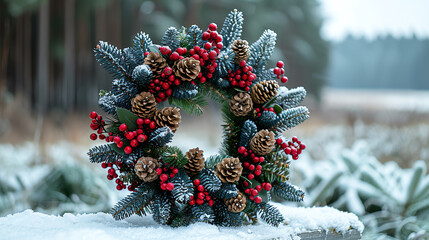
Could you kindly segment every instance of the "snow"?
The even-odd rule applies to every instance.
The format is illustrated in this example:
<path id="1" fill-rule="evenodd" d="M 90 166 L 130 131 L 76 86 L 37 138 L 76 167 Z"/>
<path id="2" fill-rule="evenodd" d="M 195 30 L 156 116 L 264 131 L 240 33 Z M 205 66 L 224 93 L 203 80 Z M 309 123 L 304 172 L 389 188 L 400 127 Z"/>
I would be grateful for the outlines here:
<path id="1" fill-rule="evenodd" d="M 134 216 L 122 221 L 115 221 L 109 214 L 103 213 L 74 215 L 69 213 L 59 216 L 48 215 L 31 210 L 27 210 L 0 218 L 0 239 L 13 239 L 17 240 L 34 239 L 57 239 L 68 240 L 89 239 L 93 240 L 100 239 L 106 240 L 133 239 L 223 239 L 231 240 L 236 239 L 269 239 L 273 238 L 292 239 L 299 239 L 297 234 L 308 231 L 317 230 L 329 230 L 334 229 L 338 232 L 344 233 L 352 227 L 362 233 L 364 226 L 354 214 L 343 212 L 330 207 L 297 208 L 287 206 L 277 203 L 273 203 L 285 216 L 285 224 L 277 228 L 264 223 L 236 228 L 225 228 L 203 223 L 198 223 L 187 227 L 173 228 L 156 224 L 150 216 Z"/>

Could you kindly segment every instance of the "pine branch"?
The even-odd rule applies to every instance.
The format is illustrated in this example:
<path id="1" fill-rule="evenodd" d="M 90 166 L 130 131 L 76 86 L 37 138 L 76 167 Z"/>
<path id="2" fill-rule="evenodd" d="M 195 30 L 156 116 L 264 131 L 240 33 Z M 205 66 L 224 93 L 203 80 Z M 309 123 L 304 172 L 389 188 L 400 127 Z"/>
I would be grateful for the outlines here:
<path id="1" fill-rule="evenodd" d="M 123 51 L 123 61 L 129 71 L 127 72 L 132 72 L 132 70 L 136 67 L 142 62 L 143 62 L 143 58 L 139 53 L 135 51 L 135 49 L 131 47 L 132 48 L 124 48 Z"/>
<path id="2" fill-rule="evenodd" d="M 154 131 L 150 136 L 149 144 L 150 144 L 156 147 L 160 147 L 164 146 L 170 142 L 171 142 L 173 137 L 173 133 L 170 128 L 166 126 L 166 127 L 159 128 Z"/>
<path id="3" fill-rule="evenodd" d="M 148 86 L 152 78 L 153 73 L 152 72 L 149 66 L 148 66 L 144 64 L 137 66 L 134 70 L 131 77 L 134 79 L 134 83 L 139 87 L 140 91 L 144 89 Z"/>
<path id="4" fill-rule="evenodd" d="M 238 152 L 237 152 L 239 141 L 237 137 L 240 132 L 242 127 L 244 123 L 245 118 L 241 117 L 236 117 L 230 110 L 228 102 L 225 102 L 222 107 L 222 115 L 225 123 L 229 123 L 224 125 L 223 124 L 224 132 L 223 142 L 222 144 L 221 153 L 225 155 L 233 156 L 233 157 L 237 156 Z"/>
<path id="5" fill-rule="evenodd" d="M 174 228 L 178 227 L 187 226 L 191 224 L 191 220 L 192 218 L 186 215 L 178 215 L 180 216 L 176 216 L 172 221 L 170 226 Z"/>
<path id="6" fill-rule="evenodd" d="M 178 30 L 174 27 L 169 27 L 166 31 L 162 39 L 161 44 L 164 46 L 168 46 L 171 50 L 173 53 L 180 45 L 179 34 Z"/>
<path id="7" fill-rule="evenodd" d="M 278 96 L 276 100 L 276 103 L 280 105 L 284 110 L 290 109 L 296 107 L 303 101 L 306 96 L 306 90 L 302 87 L 300 87 L 288 90 L 288 89 L 284 87 L 280 87 L 278 91 Z"/>
<path id="8" fill-rule="evenodd" d="M 277 131 L 282 132 L 295 126 L 303 122 L 307 119 L 309 118 L 309 112 L 307 108 L 302 106 L 298 107 L 297 107 L 289 109 L 280 113 L 278 117 L 279 117 L 279 123 L 272 127 Z"/>
<path id="9" fill-rule="evenodd" d="M 221 185 L 222 185 L 220 180 L 216 175 L 213 170 L 205 168 L 200 172 L 198 179 L 200 179 L 201 183 L 208 192 L 214 192 L 220 189 Z"/>
<path id="10" fill-rule="evenodd" d="M 188 203 L 190 199 L 190 198 L 194 193 L 193 184 L 191 180 L 188 175 L 184 172 L 183 168 L 179 170 L 179 172 L 169 181 L 174 184 L 174 189 L 172 190 L 172 194 L 176 202 L 183 203 Z"/>
<path id="11" fill-rule="evenodd" d="M 220 36 L 221 34 L 223 38 L 223 44 L 225 48 L 229 48 L 230 46 L 235 40 L 240 39 L 242 31 L 243 20 L 243 13 L 234 9 L 226 18 L 224 22 L 223 26 L 220 32 Z"/>
<path id="12" fill-rule="evenodd" d="M 164 163 L 168 165 L 166 166 L 180 168 L 184 166 L 187 162 L 188 160 L 183 153 L 178 147 L 172 146 L 174 147 L 167 147 L 163 153 L 161 155 L 160 160 Z"/>
<path id="13" fill-rule="evenodd" d="M 172 200 L 169 193 L 167 191 L 163 191 L 163 192 L 157 194 L 153 201 L 153 217 L 154 221 L 158 223 L 163 225 L 168 223 L 171 217 L 172 204 Z"/>
<path id="14" fill-rule="evenodd" d="M 262 202 L 256 205 L 257 212 L 259 213 L 262 220 L 269 224 L 277 227 L 278 226 L 283 222 L 284 222 L 284 218 L 278 209 L 270 204 L 268 203 Z"/>
<path id="15" fill-rule="evenodd" d="M 202 41 L 203 31 L 196 25 L 191 25 L 193 26 L 189 27 L 187 34 L 189 39 L 191 40 L 191 45 L 194 46 L 198 46 L 202 47 L 204 43 L 203 39 Z"/>
<path id="16" fill-rule="evenodd" d="M 119 160 L 122 160 L 122 155 L 116 153 L 110 146 L 110 144 L 106 144 L 104 145 L 92 147 L 87 154 L 89 155 L 91 164 L 92 163 L 102 163 L 104 162 L 109 163 L 113 163 Z"/>
<path id="17" fill-rule="evenodd" d="M 237 196 L 238 192 L 238 190 L 235 184 L 229 183 L 222 183 L 221 188 L 218 190 L 212 193 L 213 196 L 219 199 L 229 199 L 234 197 Z"/>
<path id="18" fill-rule="evenodd" d="M 150 51 L 149 48 L 153 43 L 148 34 L 144 33 L 145 32 L 140 32 L 135 36 L 133 40 L 134 44 L 133 46 L 134 50 L 137 54 L 136 55 L 140 57 L 139 62 L 142 63 L 144 58 L 144 53 Z"/>
<path id="19" fill-rule="evenodd" d="M 272 80 L 277 78 L 273 71 L 274 70 L 273 68 L 266 70 L 264 66 L 263 70 L 258 73 L 257 78 L 253 81 L 251 86 L 252 86 L 262 81 L 267 80 Z"/>
<path id="20" fill-rule="evenodd" d="M 175 105 L 179 107 L 185 111 L 190 114 L 195 114 L 193 115 L 199 116 L 203 114 L 203 106 L 206 106 L 208 103 L 204 96 L 200 94 L 198 94 L 194 97 L 189 99 L 181 99 L 173 97 L 169 97 L 168 99 L 170 104 Z"/>
<path id="21" fill-rule="evenodd" d="M 206 203 L 207 204 L 199 205 L 193 205 L 191 208 L 191 214 L 194 221 L 195 222 L 213 223 L 215 219 L 215 217 L 213 209 Z"/>
<path id="22" fill-rule="evenodd" d="M 115 206 L 110 212 L 115 220 L 121 220 L 126 218 L 132 215 L 137 212 L 140 214 L 146 215 L 150 210 L 147 209 L 154 195 L 153 185 L 149 184 L 145 184 L 135 189 L 137 190 L 132 193 L 125 198 L 118 202 Z"/>
<path id="23" fill-rule="evenodd" d="M 248 61 L 250 66 L 253 66 L 254 70 L 254 71 L 257 75 L 263 70 L 269 59 L 270 59 L 275 47 L 276 39 L 276 33 L 270 30 L 265 30 L 264 32 L 258 40 L 250 46 L 250 56 Z"/>
<path id="24" fill-rule="evenodd" d="M 223 202 L 217 202 L 213 207 L 215 218 L 214 223 L 221 226 L 228 227 L 241 226 L 243 221 L 243 220 L 240 213 L 229 212 L 227 208 Z"/>
<path id="25" fill-rule="evenodd" d="M 109 90 L 108 92 L 103 90 L 101 90 L 99 94 L 98 104 L 102 110 L 109 114 L 116 116 L 117 99 L 116 95 L 112 94 Z"/>
<path id="26" fill-rule="evenodd" d="M 239 145 L 247 148 L 250 142 L 250 141 L 256 133 L 257 133 L 258 129 L 256 125 L 253 121 L 249 120 L 246 120 L 246 121 L 243 125 L 241 132 Z"/>
<path id="27" fill-rule="evenodd" d="M 208 169 L 212 169 L 225 158 L 230 157 L 226 155 L 217 154 L 209 157 L 205 160 L 205 167 Z"/>
<path id="28" fill-rule="evenodd" d="M 265 156 L 266 160 L 264 164 L 263 165 L 262 170 L 261 179 L 267 182 L 283 182 L 287 180 L 289 172 L 289 165 L 287 162 L 287 157 L 283 151 L 279 150 L 280 151 L 273 151 L 269 154 Z"/>
<path id="29" fill-rule="evenodd" d="M 102 67 L 106 69 L 114 78 L 121 78 L 132 79 L 128 71 L 127 66 L 124 65 L 123 58 L 123 52 L 112 45 L 111 45 L 106 42 L 100 41 L 96 48 L 94 49 L 95 57 Z"/>
<path id="30" fill-rule="evenodd" d="M 234 68 L 234 53 L 231 47 L 220 53 L 218 58 L 217 60 L 219 72 L 219 76 L 222 78 L 226 78 L 228 75 L 228 70 L 231 70 L 231 72 Z"/>
<path id="31" fill-rule="evenodd" d="M 190 83 L 191 82 L 185 82 L 178 86 L 174 89 L 171 96 L 172 96 L 179 99 L 187 99 L 195 97 L 198 93 L 198 86 L 195 85 Z"/>
<path id="32" fill-rule="evenodd" d="M 279 197 L 288 201 L 293 201 L 298 202 L 303 201 L 304 196 L 304 192 L 302 190 L 295 186 L 287 182 L 283 182 L 279 183 L 278 182 L 274 184 L 273 185 L 273 191 L 272 189 L 273 194 Z"/>
<path id="33" fill-rule="evenodd" d="M 275 112 L 267 111 L 263 111 L 260 117 L 257 118 L 257 122 L 259 127 L 262 129 L 270 129 L 279 124 L 280 119 Z"/>

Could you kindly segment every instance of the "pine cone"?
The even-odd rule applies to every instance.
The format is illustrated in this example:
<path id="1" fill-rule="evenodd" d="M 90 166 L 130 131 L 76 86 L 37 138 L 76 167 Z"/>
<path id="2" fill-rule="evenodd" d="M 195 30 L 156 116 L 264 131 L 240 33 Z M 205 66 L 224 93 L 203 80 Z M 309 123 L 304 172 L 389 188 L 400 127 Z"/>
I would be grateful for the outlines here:
<path id="1" fill-rule="evenodd" d="M 160 77 L 161 74 L 165 67 L 166 68 L 168 66 L 166 60 L 158 53 L 150 52 L 146 58 L 144 60 L 144 64 L 148 65 L 153 73 L 153 76 L 156 78 Z"/>
<path id="2" fill-rule="evenodd" d="M 176 107 L 165 107 L 155 112 L 154 121 L 156 122 L 157 126 L 162 127 L 167 126 L 174 132 L 172 133 L 176 132 L 177 128 L 178 128 L 181 121 L 181 118 L 180 109 Z"/>
<path id="3" fill-rule="evenodd" d="M 233 96 L 229 103 L 230 109 L 230 110 L 236 117 L 245 116 L 252 110 L 253 106 L 253 103 L 251 98 L 249 94 L 247 93 L 240 92 Z"/>
<path id="4" fill-rule="evenodd" d="M 183 81 L 191 81 L 195 79 L 197 77 L 201 70 L 200 63 L 199 61 L 189 57 L 178 61 L 174 64 L 173 69 L 175 76 Z"/>
<path id="5" fill-rule="evenodd" d="M 135 113 L 138 116 L 142 118 L 152 118 L 154 115 L 157 109 L 157 105 L 155 97 L 151 93 L 147 92 L 142 92 L 139 94 L 131 100 L 131 111 Z"/>
<path id="6" fill-rule="evenodd" d="M 225 204 L 227 207 L 228 211 L 238 213 L 244 210 L 246 206 L 246 197 L 240 192 L 238 192 L 237 196 L 232 198 L 228 199 L 225 200 Z"/>
<path id="7" fill-rule="evenodd" d="M 235 54 L 235 63 L 238 64 L 243 60 L 247 61 L 249 57 L 250 54 L 248 42 L 245 40 L 237 39 L 231 46 L 231 47 Z"/>
<path id="8" fill-rule="evenodd" d="M 145 182 L 151 182 L 157 179 L 158 177 L 156 170 L 156 169 L 160 167 L 158 160 L 150 157 L 141 157 L 137 162 L 135 166 L 135 171 L 138 177 Z"/>
<path id="9" fill-rule="evenodd" d="M 186 172 L 189 176 L 194 176 L 198 174 L 204 167 L 205 165 L 204 163 L 205 159 L 203 155 L 203 150 L 199 150 L 199 148 L 193 148 L 195 149 L 190 149 L 186 154 L 188 161 L 184 167 Z"/>
<path id="10" fill-rule="evenodd" d="M 242 173 L 243 168 L 239 159 L 240 158 L 236 158 L 230 157 L 232 158 L 224 158 L 221 162 L 217 164 L 216 169 L 216 174 L 220 179 L 223 183 L 228 183 L 226 182 L 232 183 L 239 180 Z"/>
<path id="11" fill-rule="evenodd" d="M 258 132 L 257 132 L 250 142 L 250 147 L 253 152 L 258 155 L 265 155 L 271 152 L 273 149 L 275 145 L 276 140 L 273 132 L 266 130 L 262 130 Z"/>
<path id="12" fill-rule="evenodd" d="M 259 104 L 263 104 L 267 102 L 277 94 L 277 90 L 279 87 L 277 81 L 273 80 L 265 80 L 263 81 L 258 83 L 252 87 L 251 92 L 251 96 L 254 103 Z"/>

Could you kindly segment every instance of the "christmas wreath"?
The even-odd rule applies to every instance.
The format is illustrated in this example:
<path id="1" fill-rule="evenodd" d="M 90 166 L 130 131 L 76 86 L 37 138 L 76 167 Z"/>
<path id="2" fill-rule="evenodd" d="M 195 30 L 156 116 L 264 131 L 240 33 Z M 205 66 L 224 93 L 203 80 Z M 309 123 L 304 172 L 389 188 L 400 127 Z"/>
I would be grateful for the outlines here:
<path id="1" fill-rule="evenodd" d="M 174 226 L 182 226 L 197 222 L 205 222 L 223 226 L 236 226 L 257 221 L 258 214 L 266 223 L 277 226 L 284 221 L 283 215 L 269 202 L 272 197 L 293 201 L 302 201 L 304 195 L 303 191 L 287 182 L 290 159 L 297 159 L 306 146 L 295 137 L 288 140 L 282 136 L 282 132 L 297 125 L 309 117 L 307 107 L 298 106 L 307 93 L 304 88 L 289 89 L 279 86 L 277 79 L 286 82 L 283 62 L 279 61 L 276 67 L 269 69 L 265 67 L 275 47 L 276 33 L 267 29 L 258 40 L 250 46 L 246 40 L 240 39 L 244 14 L 234 9 L 227 17 L 221 30 L 217 33 L 217 25 L 212 22 L 204 33 L 197 25 L 179 29 L 171 27 L 165 32 L 160 45 L 153 44 L 148 34 L 138 33 L 131 48 L 119 49 L 105 42 L 100 42 L 94 50 L 96 59 L 114 78 L 111 91 L 100 91 L 98 104 L 110 116 L 107 120 L 95 112 L 90 113 L 92 133 L 89 138 L 105 140 L 107 144 L 89 149 L 90 162 L 99 163 L 108 171 L 107 179 L 116 181 L 118 190 L 127 189 L 132 192 L 110 211 L 114 218 L 120 220 L 134 214 L 143 215 L 151 213 L 156 223 Z M 180 110 L 197 115 L 202 114 L 202 107 L 207 104 L 206 95 L 221 103 L 224 120 L 224 139 L 220 153 L 206 158 L 203 151 L 197 147 L 183 153 L 179 148 L 166 145 L 171 141 L 181 122 Z"/>

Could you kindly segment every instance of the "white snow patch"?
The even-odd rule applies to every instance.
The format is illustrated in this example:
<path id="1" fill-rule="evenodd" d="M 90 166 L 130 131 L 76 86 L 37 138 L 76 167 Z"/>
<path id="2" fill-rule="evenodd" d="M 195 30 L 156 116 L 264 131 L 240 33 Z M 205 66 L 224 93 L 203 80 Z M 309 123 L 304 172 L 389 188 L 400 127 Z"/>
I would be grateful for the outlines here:
<path id="1" fill-rule="evenodd" d="M 278 227 L 273 227 L 263 223 L 235 228 L 224 228 L 202 223 L 193 224 L 187 227 L 173 228 L 156 224 L 150 216 L 134 216 L 122 221 L 116 221 L 108 214 L 104 213 L 75 215 L 67 213 L 62 216 L 47 215 L 29 210 L 0 218 L 0 239 L 13 239 L 17 240 L 34 239 L 57 239 L 68 240 L 89 239 L 93 240 L 100 239 L 106 240 L 133 239 L 221 239 L 229 240 L 238 239 L 269 239 L 273 238 L 292 239 L 299 239 L 297 234 L 313 230 L 327 230 L 334 229 L 339 232 L 345 233 L 351 227 L 361 232 L 363 231 L 363 225 L 354 214 L 342 212 L 331 207 L 311 208 L 297 208 L 285 206 L 274 202 L 286 219 L 285 224 Z"/>

